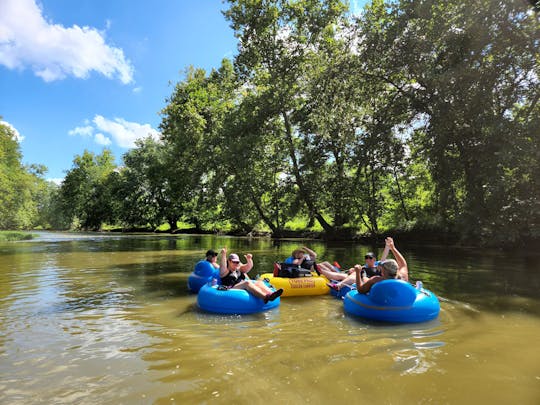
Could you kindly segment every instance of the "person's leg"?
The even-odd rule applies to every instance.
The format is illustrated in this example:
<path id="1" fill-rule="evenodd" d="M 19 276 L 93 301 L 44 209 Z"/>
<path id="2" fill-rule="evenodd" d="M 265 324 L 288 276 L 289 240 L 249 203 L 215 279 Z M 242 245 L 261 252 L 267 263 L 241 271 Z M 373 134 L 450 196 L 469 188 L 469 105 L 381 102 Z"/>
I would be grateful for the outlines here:
<path id="1" fill-rule="evenodd" d="M 259 290 L 265 294 L 264 300 L 266 304 L 268 301 L 272 301 L 282 295 L 283 291 L 281 288 L 275 291 L 271 289 L 261 280 L 257 280 L 255 283 L 255 287 L 261 289 Z"/>
<path id="2" fill-rule="evenodd" d="M 254 283 L 253 283 L 246 281 L 246 289 L 251 293 L 257 297 L 263 299 L 266 297 L 267 293 L 265 292 L 258 286 Z"/>
<path id="3" fill-rule="evenodd" d="M 253 295 L 263 300 L 265 304 L 269 301 L 272 301 L 278 297 L 283 293 L 283 290 L 281 289 L 272 292 L 271 290 L 267 293 L 259 286 L 255 283 L 245 280 L 236 284 L 233 288 L 238 289 L 242 289 L 246 290 Z"/>
<path id="4" fill-rule="evenodd" d="M 346 285 L 350 286 L 356 282 L 356 276 L 354 272 L 353 274 L 349 275 L 341 281 L 340 282 L 336 284 L 337 289 L 338 289 L 342 288 L 340 287 Z"/>
<path id="5" fill-rule="evenodd" d="M 318 263 L 318 269 L 320 273 L 330 280 L 342 280 L 348 277 L 345 273 L 336 272 L 333 267 L 330 263 L 326 262 L 321 262 L 323 263 Z"/>
<path id="6" fill-rule="evenodd" d="M 269 288 L 265 282 L 261 280 L 257 280 L 256 279 L 255 284 L 260 290 L 266 294 L 272 293 L 273 291 L 273 290 Z"/>
<path id="7" fill-rule="evenodd" d="M 236 284 L 231 288 L 236 289 L 241 289 L 245 290 L 249 292 L 253 295 L 259 298 L 264 299 L 265 297 L 265 293 L 261 292 L 259 289 L 254 287 L 254 284 L 249 281 L 245 280 Z"/>

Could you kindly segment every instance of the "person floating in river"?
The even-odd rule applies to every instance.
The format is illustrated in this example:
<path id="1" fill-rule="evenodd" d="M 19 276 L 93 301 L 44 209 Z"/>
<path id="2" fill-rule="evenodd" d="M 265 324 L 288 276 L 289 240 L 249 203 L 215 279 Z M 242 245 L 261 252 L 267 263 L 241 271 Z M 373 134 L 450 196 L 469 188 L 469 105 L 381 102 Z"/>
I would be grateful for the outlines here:
<path id="1" fill-rule="evenodd" d="M 206 258 L 205 260 L 209 262 L 215 269 L 219 269 L 220 265 L 217 263 L 217 259 L 218 253 L 211 249 L 206 252 Z"/>
<path id="2" fill-rule="evenodd" d="M 317 253 L 305 246 L 304 247 L 296 249 L 293 251 L 291 256 L 284 260 L 284 264 L 292 264 L 307 268 L 306 265 L 309 266 L 308 262 L 314 262 L 317 257 Z"/>
<path id="3" fill-rule="evenodd" d="M 315 261 L 317 257 L 317 253 L 309 248 L 305 246 L 304 247 L 293 250 L 291 256 L 285 259 L 282 264 L 286 265 L 297 266 L 310 271 L 316 271 L 315 265 Z M 278 262 L 274 263 L 274 268 L 273 275 L 278 278 L 282 265 Z"/>
<path id="4" fill-rule="evenodd" d="M 386 279 L 400 279 L 408 282 L 408 266 L 406 261 L 400 252 L 397 250 L 391 237 L 387 237 L 385 240 L 385 253 L 391 251 L 395 258 L 396 259 L 386 259 L 386 254 L 383 254 L 384 261 L 383 259 L 378 263 L 377 268 L 381 273 L 381 275 L 372 277 L 365 281 L 362 280 L 361 271 L 360 267 L 355 269 L 357 288 L 358 292 L 363 294 L 368 293 L 373 285 Z"/>
<path id="5" fill-rule="evenodd" d="M 369 252 L 364 255 L 365 265 L 356 264 L 346 272 L 340 272 L 338 268 L 334 265 L 332 265 L 328 262 L 323 262 L 318 264 L 318 271 L 330 280 L 338 282 L 334 282 L 326 283 L 329 287 L 335 290 L 340 290 L 342 286 L 346 285 L 349 286 L 356 282 L 355 269 L 359 268 L 361 272 L 361 277 L 364 282 L 368 280 L 369 278 L 377 275 L 381 276 L 381 272 L 377 268 L 376 256 L 373 252 Z M 386 256 L 389 250 L 385 249 L 384 258 Z"/>
<path id="6" fill-rule="evenodd" d="M 227 258 L 227 247 L 221 248 L 221 258 L 220 271 L 221 285 L 230 289 L 243 289 L 255 296 L 262 299 L 265 304 L 278 298 L 283 293 L 283 289 L 279 289 L 275 291 L 271 289 L 261 280 L 256 280 L 252 282 L 246 274 L 253 268 L 252 253 L 245 254 L 246 263 L 242 264 L 237 254 L 231 253 Z"/>

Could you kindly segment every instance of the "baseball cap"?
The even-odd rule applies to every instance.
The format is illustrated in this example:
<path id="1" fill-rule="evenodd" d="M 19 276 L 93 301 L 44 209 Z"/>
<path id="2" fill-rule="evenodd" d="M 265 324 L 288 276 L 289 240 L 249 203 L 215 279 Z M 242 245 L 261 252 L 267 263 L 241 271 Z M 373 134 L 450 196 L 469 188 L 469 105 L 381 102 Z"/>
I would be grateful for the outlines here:
<path id="1" fill-rule="evenodd" d="M 234 253 L 233 253 L 228 256 L 228 259 L 232 261 L 235 261 L 239 262 L 240 260 L 238 255 Z"/>

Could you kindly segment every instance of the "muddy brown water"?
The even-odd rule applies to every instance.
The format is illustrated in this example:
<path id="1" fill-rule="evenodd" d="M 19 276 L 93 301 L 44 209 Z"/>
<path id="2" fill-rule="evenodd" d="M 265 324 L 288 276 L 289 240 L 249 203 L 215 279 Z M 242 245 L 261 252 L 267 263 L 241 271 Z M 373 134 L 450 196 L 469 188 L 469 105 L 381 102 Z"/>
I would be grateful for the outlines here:
<path id="1" fill-rule="evenodd" d="M 280 307 L 268 312 L 245 316 L 222 316 L 201 312 L 196 306 L 196 297 L 187 291 L 187 277 L 207 249 L 227 246 L 230 251 L 253 254 L 255 266 L 250 275 L 270 271 L 273 261 L 285 258 L 297 245 L 310 245 L 324 259 L 336 260 L 345 266 L 360 262 L 365 253 L 376 248 L 358 244 L 200 236 L 76 234 L 43 232 L 33 241 L 0 244 L 0 404 L 211 404 L 215 403 L 254 404 L 348 403 L 361 404 L 540 404 L 540 255 L 439 247 L 399 246 L 410 264 L 411 281 L 420 280 L 441 299 L 441 313 L 437 320 L 413 325 L 389 325 L 367 321 L 344 314 L 342 302 L 329 296 L 282 298 Z"/>

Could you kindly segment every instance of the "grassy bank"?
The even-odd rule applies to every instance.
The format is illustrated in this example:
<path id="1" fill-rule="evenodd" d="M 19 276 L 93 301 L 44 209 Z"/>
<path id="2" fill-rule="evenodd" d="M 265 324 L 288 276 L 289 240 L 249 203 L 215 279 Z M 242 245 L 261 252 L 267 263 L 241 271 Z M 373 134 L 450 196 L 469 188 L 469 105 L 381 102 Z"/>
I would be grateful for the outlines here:
<path id="1" fill-rule="evenodd" d="M 15 231 L 0 231 L 0 242 L 10 241 L 27 240 L 33 239 L 35 235 L 31 234 L 31 233 Z"/>

